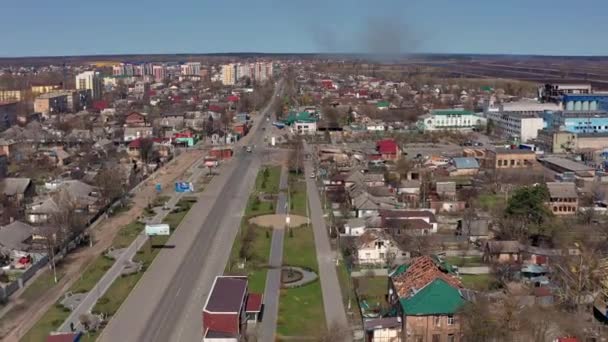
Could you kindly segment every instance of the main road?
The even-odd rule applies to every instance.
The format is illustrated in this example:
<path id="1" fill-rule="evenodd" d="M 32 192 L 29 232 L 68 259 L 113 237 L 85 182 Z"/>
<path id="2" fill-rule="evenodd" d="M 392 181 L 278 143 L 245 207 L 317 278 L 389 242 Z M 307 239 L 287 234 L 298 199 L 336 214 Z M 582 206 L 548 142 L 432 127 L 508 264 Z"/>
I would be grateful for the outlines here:
<path id="1" fill-rule="evenodd" d="M 247 144 L 258 146 L 250 153 L 238 150 L 230 161 L 221 167 L 220 174 L 213 178 L 183 221 L 167 243 L 167 247 L 161 251 L 118 311 L 111 320 L 100 337 L 100 341 L 163 341 L 202 341 L 202 308 L 215 277 L 222 274 L 229 257 L 232 245 L 239 229 L 240 221 L 264 155 L 263 136 L 259 126 L 267 125 L 264 118 L 270 112 L 273 102 L 280 98 L 283 88 L 283 82 L 279 81 L 270 102 L 256 118 L 256 123 L 250 134 L 243 139 Z"/>

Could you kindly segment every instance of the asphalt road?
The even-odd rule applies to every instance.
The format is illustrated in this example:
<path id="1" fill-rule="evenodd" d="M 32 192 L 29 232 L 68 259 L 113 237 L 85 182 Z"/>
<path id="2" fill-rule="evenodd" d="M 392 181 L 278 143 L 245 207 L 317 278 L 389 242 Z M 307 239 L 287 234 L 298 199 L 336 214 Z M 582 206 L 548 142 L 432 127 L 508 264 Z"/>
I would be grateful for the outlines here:
<path id="1" fill-rule="evenodd" d="M 264 125 L 263 117 L 269 110 L 269 106 L 258 115 L 255 127 L 245 139 L 249 145 L 256 145 L 251 154 L 238 149 L 232 159 L 221 168 L 220 174 L 213 179 L 167 243 L 171 248 L 166 248 L 160 253 L 105 329 L 99 340 L 104 341 L 202 341 L 202 308 L 215 277 L 222 274 L 230 254 L 231 247 L 237 234 L 243 212 L 264 155 L 262 140 L 263 136 L 259 126 Z M 275 91 L 282 92 L 282 82 Z M 273 95 L 273 101 L 279 97 Z"/>
<path id="2" fill-rule="evenodd" d="M 336 268 L 336 253 L 332 251 L 329 239 L 329 233 L 326 226 L 324 215 L 318 190 L 315 180 L 308 177 L 313 173 L 314 169 L 311 159 L 305 161 L 305 170 L 308 201 L 311 221 L 313 228 L 315 244 L 319 269 L 319 274 L 322 291 L 327 327 L 331 329 L 339 327 L 345 329 L 349 328 Z M 352 336 L 343 336 L 343 341 L 347 341 L 352 340 Z M 307 153 L 311 153 L 310 147 L 305 143 L 305 149 Z"/>
<path id="3" fill-rule="evenodd" d="M 269 259 L 270 268 L 268 269 L 264 295 L 264 309 L 263 318 L 258 328 L 258 336 L 260 342 L 274 342 L 278 318 L 278 306 L 281 284 L 281 271 L 285 230 L 283 229 L 274 229 L 272 234 L 271 247 Z M 288 206 L 287 201 L 287 194 L 283 191 L 279 193 L 276 206 L 276 214 L 286 214 Z M 280 184 L 279 189 L 283 190 L 287 189 L 288 174 L 287 167 L 284 166 L 281 171 Z"/>

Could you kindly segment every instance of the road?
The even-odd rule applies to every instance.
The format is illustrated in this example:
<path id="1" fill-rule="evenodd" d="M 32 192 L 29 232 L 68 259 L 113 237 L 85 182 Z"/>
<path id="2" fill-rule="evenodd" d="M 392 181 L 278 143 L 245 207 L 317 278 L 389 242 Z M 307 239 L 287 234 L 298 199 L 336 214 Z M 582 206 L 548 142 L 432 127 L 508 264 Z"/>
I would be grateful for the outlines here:
<path id="1" fill-rule="evenodd" d="M 238 150 L 231 160 L 223 166 L 220 174 L 214 177 L 167 244 L 175 247 L 162 250 L 105 329 L 99 341 L 200 341 L 202 337 L 202 307 L 215 277 L 222 274 L 230 254 L 231 247 L 238 232 L 242 215 L 264 154 L 263 148 L 254 148 L 252 154 Z M 271 108 L 270 104 L 257 116 L 255 128 L 242 140 L 251 145 L 262 146 L 262 135 L 259 129 L 260 125 L 266 125 L 262 118 Z M 271 101 L 276 101 L 283 89 L 283 83 L 279 82 Z"/>
<path id="2" fill-rule="evenodd" d="M 336 254 L 332 251 L 329 239 L 329 233 L 326 227 L 324 215 L 318 190 L 315 180 L 308 176 L 314 172 L 314 168 L 311 157 L 305 163 L 305 170 L 307 193 L 311 222 L 313 227 L 314 237 L 319 267 L 319 274 L 323 297 L 323 301 L 328 330 L 338 327 L 347 328 L 348 324 L 340 286 L 338 279 L 336 267 Z M 313 155 L 308 144 L 304 143 L 306 153 Z M 344 336 L 345 340 L 352 340 L 351 336 Z"/>
<path id="3" fill-rule="evenodd" d="M 272 234 L 271 247 L 269 259 L 269 268 L 266 281 L 264 296 L 264 312 L 263 319 L 259 326 L 258 331 L 259 341 L 264 342 L 270 342 L 275 341 L 275 335 L 278 317 L 278 306 L 281 284 L 281 271 L 285 230 L 283 229 L 274 229 Z M 276 207 L 276 214 L 286 214 L 288 206 L 287 199 L 287 195 L 285 191 L 281 191 L 278 196 Z M 279 190 L 286 190 L 288 179 L 287 167 L 283 166 L 281 173 Z"/>
<path id="4" fill-rule="evenodd" d="M 148 239 L 148 237 L 143 231 L 123 252 L 109 269 L 74 310 L 72 310 L 69 316 L 60 327 L 57 331 L 70 332 L 72 323 L 75 329 L 80 329 L 80 315 L 90 313 L 96 303 L 106 292 L 112 284 L 121 274 L 127 262 L 131 261 L 137 252 L 145 243 Z M 185 193 L 173 193 L 171 197 L 166 204 L 167 210 L 162 210 L 147 222 L 154 223 L 161 223 L 163 219 L 167 216 L 184 194 Z M 206 172 L 203 168 L 199 168 L 203 161 L 199 161 L 190 168 L 191 175 L 187 181 L 194 182 Z"/>

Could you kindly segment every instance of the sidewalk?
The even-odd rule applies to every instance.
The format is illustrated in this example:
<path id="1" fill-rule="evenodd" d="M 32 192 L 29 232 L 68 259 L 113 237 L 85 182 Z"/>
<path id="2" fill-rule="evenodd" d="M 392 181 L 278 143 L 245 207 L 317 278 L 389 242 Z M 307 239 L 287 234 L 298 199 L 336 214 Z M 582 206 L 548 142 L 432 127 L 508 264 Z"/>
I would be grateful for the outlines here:
<path id="1" fill-rule="evenodd" d="M 268 269 L 264 295 L 264 315 L 258 331 L 259 341 L 264 342 L 274 342 L 278 318 L 278 303 L 280 294 L 281 282 L 281 270 L 285 229 L 273 229 L 270 254 L 269 259 L 269 271 Z M 278 196 L 276 207 L 276 214 L 287 214 L 287 195 L 285 191 L 281 191 Z M 286 190 L 287 186 L 288 176 L 287 167 L 283 166 L 281 172 L 279 190 Z"/>
<path id="2" fill-rule="evenodd" d="M 319 193 L 314 179 L 306 176 L 306 182 L 311 221 L 313 227 L 315 244 L 316 248 L 319 267 L 319 274 L 323 297 L 327 328 L 331 329 L 336 326 L 345 328 L 349 327 L 347 319 L 343 300 L 336 269 L 336 254 L 332 251 L 329 239 L 329 233 L 326 226 Z M 305 174 L 309 175 L 313 173 L 314 168 L 311 159 L 305 161 Z M 304 143 L 304 147 L 307 153 L 311 153 L 311 150 L 307 143 Z M 343 341 L 352 340 L 352 336 L 345 336 Z"/>
<path id="3" fill-rule="evenodd" d="M 57 331 L 70 332 L 72 324 L 77 331 L 80 327 L 80 315 L 90 313 L 97 302 L 105 293 L 116 279 L 121 275 L 126 263 L 132 260 L 137 252 L 148 240 L 148 236 L 142 231 L 125 250 L 92 289 L 88 292 L 86 296 L 74 310 L 70 314 Z M 202 163 L 199 161 L 190 168 L 192 174 L 188 181 L 193 182 L 203 175 L 203 170 L 197 167 Z M 183 197 L 184 193 L 173 193 L 166 205 L 170 208 L 174 208 L 178 201 Z M 154 223 L 160 223 L 169 214 L 171 210 L 162 210 L 150 221 Z"/>

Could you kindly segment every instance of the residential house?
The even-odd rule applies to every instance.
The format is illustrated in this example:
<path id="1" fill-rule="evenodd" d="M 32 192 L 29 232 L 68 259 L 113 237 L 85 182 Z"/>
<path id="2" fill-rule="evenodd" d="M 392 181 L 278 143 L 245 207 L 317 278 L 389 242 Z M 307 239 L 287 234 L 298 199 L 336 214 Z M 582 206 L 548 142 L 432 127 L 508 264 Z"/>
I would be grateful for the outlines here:
<path id="1" fill-rule="evenodd" d="M 488 150 L 487 155 L 487 167 L 491 169 L 502 169 L 525 168 L 529 168 L 534 166 L 537 164 L 535 151 L 525 149 L 510 149 L 498 148 L 495 150 Z"/>
<path id="2" fill-rule="evenodd" d="M 521 260 L 521 256 L 522 248 L 521 244 L 517 241 L 487 241 L 484 247 L 484 254 L 483 259 L 487 262 L 507 263 L 520 262 Z"/>
<path id="3" fill-rule="evenodd" d="M 376 216 L 381 209 L 393 209 L 398 207 L 398 202 L 394 196 L 386 197 L 380 197 L 374 196 L 365 191 L 362 190 L 354 192 L 357 194 L 351 194 L 351 206 L 355 213 L 355 217 L 362 218 L 360 217 Z"/>
<path id="4" fill-rule="evenodd" d="M 149 126 L 136 126 L 134 127 L 125 127 L 123 134 L 123 141 L 130 142 L 137 139 L 144 138 L 149 138 L 153 137 L 153 127 Z"/>
<path id="5" fill-rule="evenodd" d="M 137 112 L 132 112 L 126 116 L 125 119 L 125 125 L 129 127 L 139 127 L 146 126 L 148 125 L 147 121 L 147 117 L 145 114 Z"/>
<path id="6" fill-rule="evenodd" d="M 248 321 L 257 321 L 262 305 L 262 297 L 258 294 L 249 293 L 248 288 L 248 281 L 247 277 L 237 276 L 217 276 L 205 303 L 202 315 L 203 335 L 203 341 L 214 342 L 212 341 L 225 342 L 239 342 L 245 334 Z"/>
<path id="7" fill-rule="evenodd" d="M 185 117 L 184 113 L 168 113 L 162 115 L 157 121 L 159 126 L 171 129 L 172 130 L 180 130 L 184 127 L 185 121 Z"/>
<path id="8" fill-rule="evenodd" d="M 366 226 L 366 219 L 362 218 L 351 218 L 346 221 L 344 225 L 344 234 L 348 236 L 361 236 L 365 232 Z"/>
<path id="9" fill-rule="evenodd" d="M 548 205 L 553 214 L 558 215 L 576 215 L 578 208 L 578 196 L 574 182 L 548 182 L 546 183 L 550 196 Z"/>
<path id="10" fill-rule="evenodd" d="M 6 250 L 12 253 L 17 252 L 26 252 L 30 250 L 32 246 L 32 236 L 35 230 L 34 227 L 20 221 L 15 221 L 7 225 L 0 227 L 0 249 Z"/>
<path id="11" fill-rule="evenodd" d="M 364 230 L 364 233 L 356 238 L 355 245 L 357 252 L 357 256 L 356 263 L 363 265 L 384 265 L 402 261 L 402 253 L 397 244 L 391 236 L 383 230 L 372 229 Z"/>
<path id="12" fill-rule="evenodd" d="M 293 125 L 295 133 L 305 135 L 312 135 L 316 134 L 317 128 L 317 122 L 315 121 L 310 122 L 308 121 L 295 121 Z"/>
<path id="13" fill-rule="evenodd" d="M 455 199 L 457 194 L 456 191 L 456 182 L 450 181 L 446 182 L 436 182 L 436 186 L 435 187 L 437 195 L 441 198 L 450 199 Z"/>
<path id="14" fill-rule="evenodd" d="M 346 189 L 353 187 L 354 185 L 370 187 L 383 186 L 385 183 L 385 178 L 383 173 L 376 173 L 364 172 L 361 170 L 353 170 L 344 181 L 344 185 Z"/>
<path id="15" fill-rule="evenodd" d="M 384 160 L 398 160 L 401 156 L 401 150 L 397 143 L 394 139 L 386 139 L 376 142 L 376 148 L 378 152 Z"/>
<path id="16" fill-rule="evenodd" d="M 452 163 L 447 169 L 450 176 L 471 176 L 476 175 L 479 171 L 480 166 L 477 159 L 470 157 L 458 157 L 452 159 Z"/>
<path id="17" fill-rule="evenodd" d="M 381 218 L 382 226 L 394 230 L 398 230 L 395 234 L 399 235 L 401 229 L 404 234 L 406 230 L 417 235 L 426 235 L 432 233 L 436 233 L 438 228 L 438 223 L 434 211 L 431 209 L 405 209 L 397 210 L 380 210 L 378 215 Z"/>
<path id="18" fill-rule="evenodd" d="M 18 203 L 23 203 L 29 201 L 35 194 L 35 187 L 33 182 L 28 178 L 5 178 L 0 181 L 0 190 L 4 196 L 5 196 L 11 201 Z"/>
<path id="19" fill-rule="evenodd" d="M 389 302 L 399 313 L 402 318 L 402 335 L 403 341 L 442 341 L 457 342 L 462 340 L 462 318 L 459 313 L 461 309 L 472 296 L 470 292 L 464 289 L 452 266 L 433 256 L 422 256 L 413 259 L 409 264 L 401 265 L 390 274 L 389 281 Z"/>
<path id="20" fill-rule="evenodd" d="M 26 209 L 26 220 L 31 223 L 35 224 L 48 222 L 52 215 L 59 212 L 65 201 L 69 201 L 69 205 L 73 206 L 75 211 L 87 218 L 99 212 L 100 208 L 99 194 L 97 188 L 78 180 L 68 180 L 62 182 L 57 186 L 56 190 L 50 194 L 34 200 Z"/>

